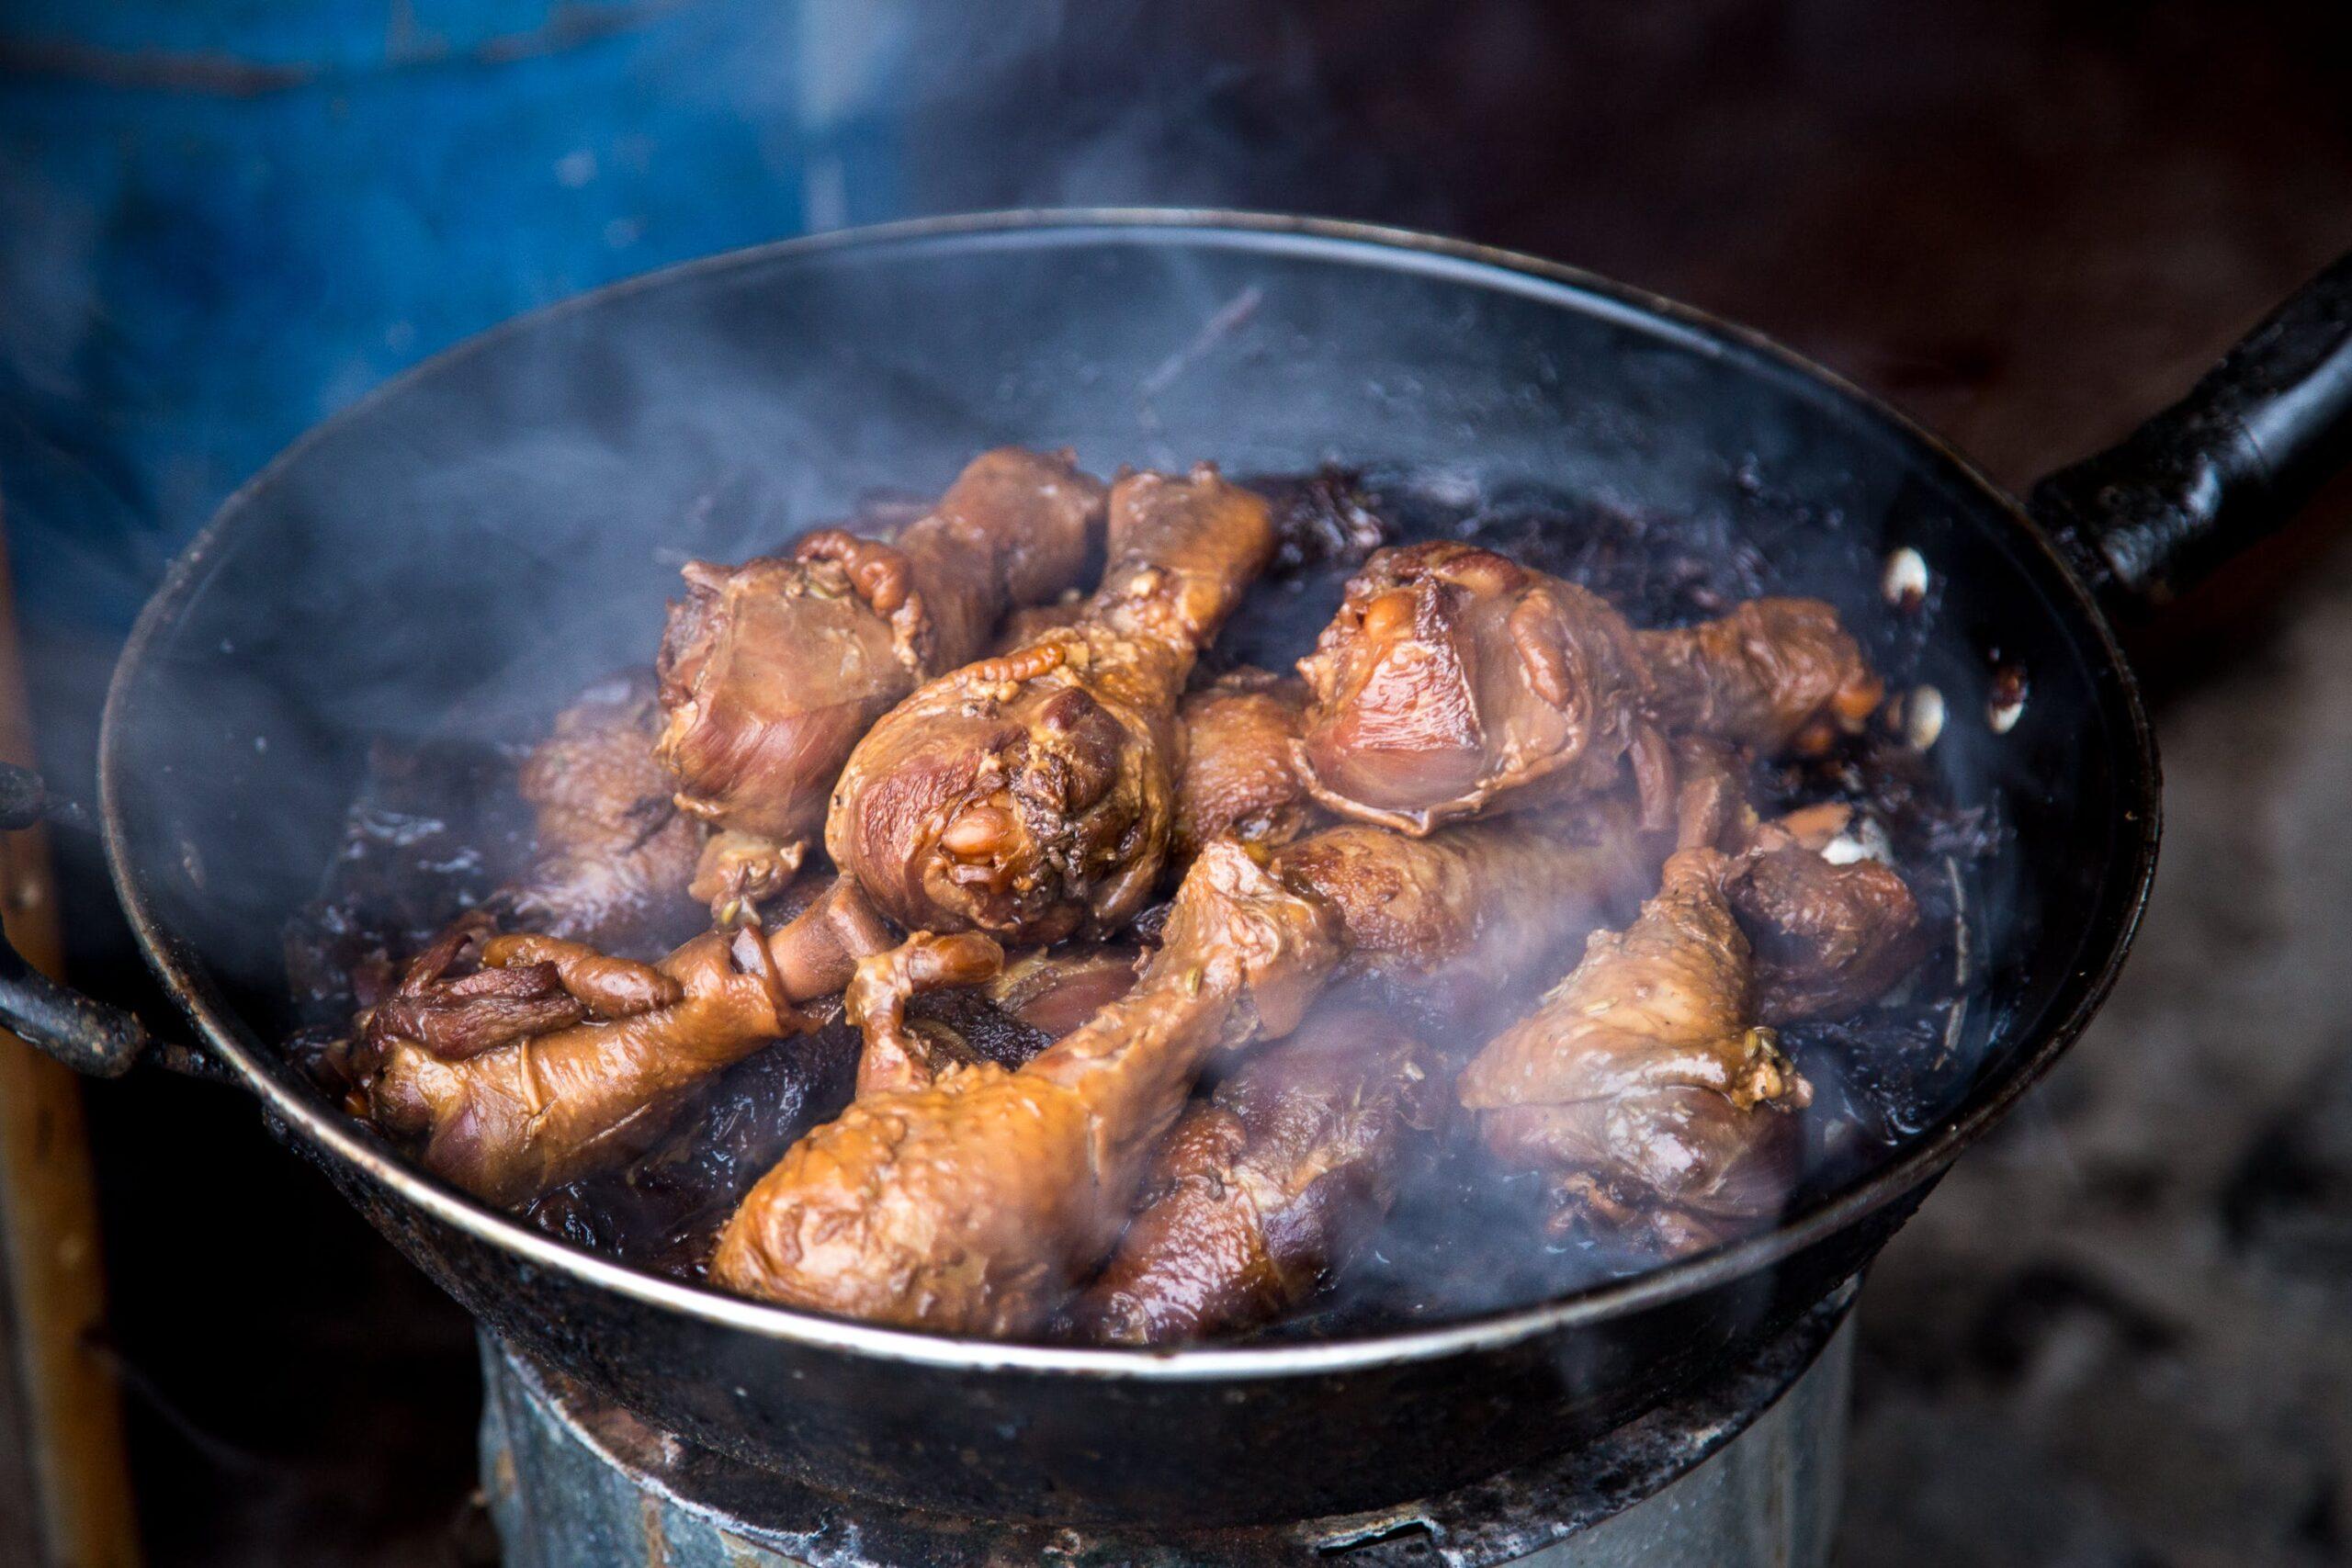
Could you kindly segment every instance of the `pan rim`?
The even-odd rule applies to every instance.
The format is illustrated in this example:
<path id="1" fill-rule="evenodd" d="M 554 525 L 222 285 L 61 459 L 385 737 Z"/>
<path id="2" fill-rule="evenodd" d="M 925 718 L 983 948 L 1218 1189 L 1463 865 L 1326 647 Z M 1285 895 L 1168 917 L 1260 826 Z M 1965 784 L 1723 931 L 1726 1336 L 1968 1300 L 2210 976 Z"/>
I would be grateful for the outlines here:
<path id="1" fill-rule="evenodd" d="M 2078 1037 L 2110 993 L 2145 912 L 2161 831 L 2160 765 L 2141 692 L 2104 614 L 2073 566 L 2013 498 L 1941 439 L 1883 400 L 1755 331 L 1565 264 L 1438 235 L 1340 220 L 1215 209 L 1084 208 L 1005 210 L 928 218 L 797 237 L 688 261 L 605 286 L 503 321 L 408 368 L 304 434 L 232 494 L 173 562 L 138 617 L 111 676 L 98 740 L 98 795 L 109 876 L 147 964 L 196 1027 L 204 1046 L 260 1102 L 266 1117 L 410 1207 L 507 1256 L 647 1305 L 757 1337 L 942 1369 L 1179 1382 L 1317 1376 L 1494 1350 L 1683 1298 L 1764 1270 L 1844 1230 L 1931 1179 L 2003 1116 Z M 268 1048 L 219 997 L 196 956 L 164 925 L 130 862 L 121 761 L 126 716 L 138 703 L 135 680 L 253 501 L 328 434 L 492 345 L 615 299 L 713 274 L 854 250 L 993 234 L 1040 237 L 1093 230 L 1128 238 L 1194 231 L 1206 240 L 1273 248 L 1288 238 L 1314 250 L 1405 254 L 1486 284 L 1557 299 L 1564 292 L 1711 352 L 1743 351 L 1842 400 L 1923 452 L 2010 525 L 2022 554 L 2045 565 L 2089 637 L 2136 755 L 2127 780 L 2139 830 L 2113 870 L 2131 880 L 2120 904 L 2052 1000 L 2063 1015 L 1949 1116 L 1869 1175 L 1764 1232 L 1636 1275 L 1540 1302 L 1419 1328 L 1307 1344 L 1141 1349 L 1012 1344 L 867 1324 L 764 1303 L 651 1274 L 547 1235 L 427 1175 L 371 1134 L 284 1086 L 263 1058 Z"/>

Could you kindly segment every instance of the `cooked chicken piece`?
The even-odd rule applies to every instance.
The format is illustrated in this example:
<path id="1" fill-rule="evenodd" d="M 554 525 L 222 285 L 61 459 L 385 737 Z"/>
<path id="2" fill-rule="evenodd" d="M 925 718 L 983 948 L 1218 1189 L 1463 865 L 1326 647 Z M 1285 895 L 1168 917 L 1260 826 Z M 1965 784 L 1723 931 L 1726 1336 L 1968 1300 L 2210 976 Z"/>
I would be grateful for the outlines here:
<path id="1" fill-rule="evenodd" d="M 1836 802 L 1806 807 L 1771 823 L 1760 822 L 1744 795 L 1739 763 L 1721 743 L 1684 735 L 1675 744 L 1679 787 L 1678 848 L 1720 848 L 1732 858 L 1725 892 L 1753 949 L 1758 1018 L 1771 1026 L 1853 1012 L 1898 985 L 1923 958 L 1928 945 L 1917 901 L 1894 867 L 1866 856 L 1851 832 L 1852 808 Z"/>
<path id="2" fill-rule="evenodd" d="M 1250 668 L 1234 670 L 1182 700 L 1178 714 L 1184 736 L 1183 758 L 1177 775 L 1175 831 L 1170 849 L 1170 864 L 1181 869 L 1210 840 L 1227 836 L 1272 849 L 1298 838 L 1317 813 L 1292 753 L 1304 722 L 1308 693 L 1302 682 Z"/>
<path id="3" fill-rule="evenodd" d="M 1791 832 L 1790 820 L 1759 829 L 1726 885 L 1728 896 L 1756 953 L 1757 1014 L 1765 1023 L 1776 1025 L 1851 1013 L 1894 988 L 1917 966 L 1928 945 L 1917 901 L 1900 874 L 1888 864 L 1866 857 L 1835 862 L 1822 852 L 1843 829 L 1844 808 L 1836 808 L 1840 820 L 1820 841 L 1809 842 L 1802 832 Z"/>
<path id="4" fill-rule="evenodd" d="M 774 888 L 823 822 L 829 791 L 852 749 L 874 721 L 926 679 L 978 658 L 1006 607 L 1052 599 L 1082 570 L 1102 515 L 1103 487 L 1074 468 L 1070 457 L 1002 447 L 977 457 L 931 511 L 886 543 L 828 528 L 803 538 L 790 557 L 762 558 L 730 569 L 695 561 L 685 568 L 688 597 L 673 605 L 660 656 L 661 698 L 668 717 L 657 748 L 684 810 L 733 834 L 701 882 L 717 905 Z"/>
<path id="5" fill-rule="evenodd" d="M 1654 879 L 1663 850 L 1636 829 L 1630 805 L 1611 800 L 1584 811 L 1458 825 L 1418 840 L 1356 823 L 1319 830 L 1275 853 L 1272 869 L 1286 885 L 1333 909 L 1349 947 L 1348 972 L 1373 975 L 1411 996 L 1430 1015 L 1476 1017 L 1566 958 L 1587 934 L 1634 906 Z"/>
<path id="6" fill-rule="evenodd" d="M 1220 1046 L 1293 1029 L 1338 954 L 1327 916 L 1315 905 L 1283 889 L 1238 845 L 1219 842 L 1205 850 L 1179 891 L 1164 942 L 1134 990 L 1016 1072 L 990 1064 L 946 1066 L 928 1088 L 866 1097 L 796 1145 L 748 1196 L 723 1232 L 711 1272 L 716 1282 L 755 1296 L 885 1323 L 1004 1337 L 1035 1330 L 1110 1247 L 1128 1217 L 1148 1158 L 1181 1111 L 1204 1059 Z"/>
<path id="7" fill-rule="evenodd" d="M 1647 680 L 1633 630 L 1611 605 L 1579 586 L 1526 569 L 1490 549 L 1438 540 L 1379 551 L 1349 583 L 1342 606 L 1300 669 L 1314 695 L 1296 758 L 1317 798 L 1338 812 L 1417 835 L 1493 807 L 1564 802 L 1608 791 L 1633 767 L 1649 826 L 1667 826 L 1670 787 L 1663 748 L 1646 716 Z"/>
<path id="8" fill-rule="evenodd" d="M 518 775 L 519 793 L 537 814 L 533 863 L 507 892 L 514 915 L 523 924 L 549 934 L 612 950 L 659 953 L 691 933 L 702 921 L 687 888 L 701 849 L 701 829 L 672 800 L 673 783 L 651 751 L 661 721 L 652 677 L 647 672 L 616 676 L 593 685 L 557 717 L 549 737 L 534 749 Z"/>
<path id="9" fill-rule="evenodd" d="M 616 959 L 581 944 L 537 934 L 487 935 L 485 920 L 465 921 L 413 964 L 398 994 L 364 1017 L 362 1035 L 372 1117 L 389 1132 L 424 1138 L 426 1168 L 485 1201 L 507 1206 L 619 1162 L 648 1145 L 702 1082 L 774 1040 L 813 1030 L 824 1018 L 802 1007 L 842 990 L 861 956 L 888 948 L 893 939 L 851 884 L 842 880 L 787 924 L 765 935 L 754 929 L 706 932 L 651 965 Z M 482 968 L 473 976 L 445 978 L 464 950 L 480 941 Z M 545 1000 L 526 1005 L 514 993 L 523 986 Z"/>
<path id="10" fill-rule="evenodd" d="M 1182 742 L 1176 704 L 1196 659 L 1268 559 L 1273 540 L 1266 502 L 1200 467 L 1182 479 L 1144 472 L 1120 479 L 1110 497 L 1109 568 L 1083 618 L 1015 651 L 969 665 L 922 687 L 873 727 L 844 767 L 827 824 L 827 851 L 888 915 L 912 930 L 985 931 L 1006 942 L 1031 945 L 1114 931 L 1137 910 L 1159 878 L 1169 851 Z"/>
<path id="11" fill-rule="evenodd" d="M 1832 606 L 1815 599 L 1765 598 L 1744 602 L 1727 615 L 1692 627 L 1637 633 L 1655 693 L 1656 713 L 1669 732 L 1695 732 L 1767 754 L 1823 750 L 1838 731 L 1857 732 L 1883 697 L 1883 687 Z"/>
<path id="12" fill-rule="evenodd" d="M 972 932 L 944 936 L 916 931 L 896 948 L 861 959 L 842 996 L 845 1021 L 861 1032 L 863 1043 L 855 1090 L 858 1098 L 929 1088 L 940 1070 L 953 1063 L 972 1064 L 961 1043 L 944 1032 L 925 1032 L 906 1019 L 906 1004 L 914 996 L 940 988 L 974 987 L 994 978 L 1003 969 L 1003 951 L 990 939 Z"/>
<path id="13" fill-rule="evenodd" d="M 1486 1145 L 1505 1163 L 1551 1177 L 1563 1228 L 1581 1223 L 1628 1234 L 1669 1255 L 1706 1245 L 1777 1209 L 1792 1173 L 1795 1111 L 1810 1101 L 1810 1090 L 1767 1029 L 1756 1026 L 1751 953 L 1724 891 L 1734 865 L 1717 851 L 1680 851 L 1668 862 L 1662 888 L 1626 930 L 1594 934 L 1582 961 L 1533 1013 L 1490 1042 L 1457 1080 L 1459 1103 L 1479 1116 Z"/>
<path id="14" fill-rule="evenodd" d="M 1292 1037 L 1261 1049 L 1184 1114 L 1159 1151 L 1143 1203 L 1101 1276 L 1074 1306 L 1074 1325 L 1086 1337 L 1134 1346 L 1192 1339 L 1254 1326 L 1306 1299 L 1341 1270 L 1393 1204 L 1408 1149 L 1444 1111 L 1443 1077 L 1434 1055 L 1380 1011 L 1337 1008 L 1318 1014 Z"/>

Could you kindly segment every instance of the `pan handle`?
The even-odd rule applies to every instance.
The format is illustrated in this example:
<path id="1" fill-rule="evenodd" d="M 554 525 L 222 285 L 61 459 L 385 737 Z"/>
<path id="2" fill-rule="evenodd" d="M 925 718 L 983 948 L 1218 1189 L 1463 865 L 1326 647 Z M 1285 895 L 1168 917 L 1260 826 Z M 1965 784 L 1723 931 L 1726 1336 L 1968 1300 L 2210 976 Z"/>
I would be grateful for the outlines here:
<path id="1" fill-rule="evenodd" d="M 80 1073 L 105 1077 L 120 1077 L 144 1055 L 193 1077 L 221 1077 L 209 1059 L 186 1047 L 155 1040 L 131 1012 L 99 1001 L 48 977 L 26 961 L 0 930 L 0 1024 L 37 1049 Z M 20 831 L 44 820 L 87 828 L 88 818 L 77 804 L 51 795 L 40 776 L 25 768 L 0 761 L 0 831 Z"/>
<path id="2" fill-rule="evenodd" d="M 2139 426 L 2119 445 L 2050 475 L 2032 490 L 2028 508 L 2084 570 L 2109 606 L 2145 610 L 2161 605 L 2223 562 L 2284 525 L 2325 482 L 2352 463 L 2352 254 L 2328 266 L 2261 322 L 2180 400 Z"/>

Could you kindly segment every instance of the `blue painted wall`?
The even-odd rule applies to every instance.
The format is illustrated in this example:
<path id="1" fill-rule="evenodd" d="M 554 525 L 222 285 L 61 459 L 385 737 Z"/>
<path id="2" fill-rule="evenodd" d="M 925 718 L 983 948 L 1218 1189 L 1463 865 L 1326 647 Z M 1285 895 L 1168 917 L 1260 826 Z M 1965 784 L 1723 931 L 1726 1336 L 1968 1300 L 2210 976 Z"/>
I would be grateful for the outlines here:
<path id="1" fill-rule="evenodd" d="M 0 489 L 21 611 L 47 651 L 118 637 L 161 566 L 225 494 L 303 429 L 401 367 L 518 311 L 666 263 L 784 235 L 897 216 L 904 208 L 903 123 L 894 110 L 911 23 L 898 0 L 144 0 L 111 5 L 8 0 L 0 4 Z M 36 681 L 86 688 L 92 677 L 37 668 Z"/>

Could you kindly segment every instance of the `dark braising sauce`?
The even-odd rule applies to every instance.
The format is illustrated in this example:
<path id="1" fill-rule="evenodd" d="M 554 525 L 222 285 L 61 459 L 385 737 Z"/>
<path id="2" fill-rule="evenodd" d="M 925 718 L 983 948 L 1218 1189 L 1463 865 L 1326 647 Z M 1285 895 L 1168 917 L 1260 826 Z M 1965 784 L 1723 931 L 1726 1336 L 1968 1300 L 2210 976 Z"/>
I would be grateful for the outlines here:
<path id="1" fill-rule="evenodd" d="M 1448 536 L 1480 544 L 1593 589 L 1640 626 L 1689 625 L 1761 594 L 1814 588 L 1784 582 L 1776 562 L 1828 559 L 1874 592 L 1880 564 L 1832 518 L 1761 502 L 1739 517 L 1664 515 L 1530 487 L 1478 489 L 1450 471 L 1331 471 L 1250 481 L 1275 502 L 1282 539 L 1275 564 L 1202 664 L 1200 682 L 1238 663 L 1286 671 L 1336 611 L 1345 579 L 1378 545 Z M 1765 816 L 1821 800 L 1851 803 L 1877 823 L 1938 943 L 1905 987 L 1853 1017 L 1784 1028 L 1780 1038 L 1814 1087 L 1804 1168 L 1788 1201 L 1801 1207 L 1846 1184 L 1943 1115 L 1963 1092 L 1976 1064 L 1954 1044 L 1971 986 L 1957 959 L 1964 893 L 2002 837 L 1991 814 L 1953 805 L 1921 755 L 1883 721 L 1819 759 L 1758 766 L 1748 796 Z M 303 1028 L 289 1048 L 316 1076 L 332 1082 L 335 1036 L 388 987 L 400 964 L 458 911 L 482 905 L 528 854 L 531 822 L 514 788 L 526 741 L 507 748 L 438 742 L 379 749 L 319 898 L 288 932 L 288 971 Z M 1589 1240 L 1552 1241 L 1541 1181 L 1498 1172 L 1459 1116 L 1420 1149 L 1390 1219 L 1340 1280 L 1260 1337 L 1287 1338 L 1364 1333 L 1554 1297 L 1655 1262 Z M 700 1280 L 719 1227 L 752 1184 L 799 1137 L 847 1104 L 854 1074 L 856 1035 L 836 1020 L 816 1033 L 764 1051 L 722 1073 L 661 1145 L 623 1169 L 556 1189 L 529 1205 L 524 1217 L 556 1236 L 662 1274 Z M 1047 1038 L 971 992 L 918 998 L 910 1012 L 943 1024 L 980 1054 L 1012 1066 L 1043 1048 Z M 1849 615 L 1891 691 L 1914 682 L 1926 634 L 1915 616 Z M 1423 1007 L 1414 1018 L 1430 1043 L 1458 1063 L 1484 1038 Z M 1529 974 L 1521 996 L 1497 999 L 1499 1019 L 1525 1011 L 1561 973 Z M 1382 998 L 1415 1015 L 1415 998 Z M 1136 929 L 1150 941 L 1154 910 Z"/>

